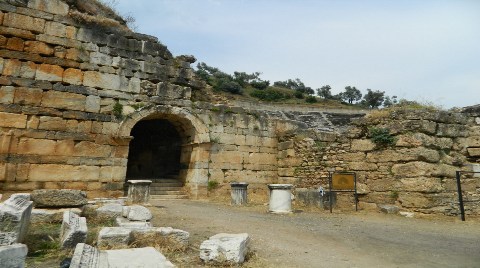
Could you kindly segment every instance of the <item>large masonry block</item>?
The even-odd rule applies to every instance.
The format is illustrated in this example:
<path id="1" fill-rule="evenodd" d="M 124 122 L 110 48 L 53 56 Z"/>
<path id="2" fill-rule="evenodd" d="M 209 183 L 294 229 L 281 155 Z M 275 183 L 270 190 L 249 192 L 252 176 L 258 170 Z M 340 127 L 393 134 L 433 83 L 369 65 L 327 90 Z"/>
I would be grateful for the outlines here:
<path id="1" fill-rule="evenodd" d="M 14 13 L 7 13 L 6 15 L 5 13 L 3 25 L 15 28 L 28 30 L 41 33 L 44 29 L 45 24 L 45 20 L 28 16 L 18 14 Z"/>
<path id="2" fill-rule="evenodd" d="M 54 14 L 63 15 L 67 15 L 69 10 L 69 8 L 67 4 L 63 1 L 57 0 L 30 0 L 28 3 L 28 7 L 30 8 L 39 10 Z"/>
<path id="3" fill-rule="evenodd" d="M 82 111 L 85 109 L 86 97 L 82 95 L 73 93 L 54 91 L 49 91 L 44 94 L 42 101 L 42 106 L 56 108 L 65 109 L 78 110 Z"/>
<path id="4" fill-rule="evenodd" d="M 0 127 L 15 128 L 25 128 L 26 126 L 27 116 L 25 115 L 20 114 L 16 114 L 0 112 Z"/>

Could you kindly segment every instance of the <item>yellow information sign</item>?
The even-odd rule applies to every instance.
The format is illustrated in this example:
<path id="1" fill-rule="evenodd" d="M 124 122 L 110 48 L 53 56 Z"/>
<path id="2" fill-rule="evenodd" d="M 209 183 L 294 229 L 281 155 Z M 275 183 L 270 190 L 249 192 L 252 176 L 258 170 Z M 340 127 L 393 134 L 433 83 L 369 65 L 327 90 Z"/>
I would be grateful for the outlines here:
<path id="1" fill-rule="evenodd" d="M 355 175 L 353 174 L 347 174 L 335 173 L 333 174 L 332 175 L 332 190 L 355 190 Z"/>

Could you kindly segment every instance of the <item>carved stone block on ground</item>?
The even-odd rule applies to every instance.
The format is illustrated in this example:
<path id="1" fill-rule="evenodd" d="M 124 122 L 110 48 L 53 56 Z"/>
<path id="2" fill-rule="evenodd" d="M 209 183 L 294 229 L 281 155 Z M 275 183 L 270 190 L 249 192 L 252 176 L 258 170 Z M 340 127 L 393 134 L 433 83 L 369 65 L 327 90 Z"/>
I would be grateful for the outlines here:
<path id="1" fill-rule="evenodd" d="M 44 207 L 42 208 L 54 207 L 59 208 L 64 207 L 79 207 L 87 204 L 86 193 L 80 190 L 62 189 L 59 190 L 55 189 L 53 190 L 34 190 L 31 195 L 32 202 L 33 200 L 36 207 Z"/>
<path id="2" fill-rule="evenodd" d="M 388 214 L 395 214 L 399 213 L 400 210 L 398 206 L 393 205 L 389 205 L 386 204 L 382 205 L 378 205 L 378 209 L 379 208 L 381 212 Z"/>
<path id="3" fill-rule="evenodd" d="M 100 259 L 100 251 L 94 247 L 83 243 L 79 243 L 75 248 L 74 254 L 70 264 L 70 268 L 88 268 L 92 267 L 93 268 L 108 267 L 108 262 L 107 264 L 105 253 Z"/>
<path id="4" fill-rule="evenodd" d="M 149 209 L 143 206 L 137 205 L 132 205 L 134 206 L 129 206 L 128 215 L 127 213 L 127 218 L 132 221 L 148 221 L 152 219 L 152 215 Z"/>
<path id="5" fill-rule="evenodd" d="M 126 247 L 131 242 L 132 238 L 132 229 L 120 227 L 105 227 L 100 230 L 98 236 L 97 245 L 100 247 Z"/>
<path id="6" fill-rule="evenodd" d="M 123 207 L 121 204 L 117 203 L 110 203 L 112 204 L 107 204 L 95 210 L 98 217 L 114 217 L 121 216 L 122 214 Z"/>
<path id="7" fill-rule="evenodd" d="M 61 223 L 63 220 L 63 215 L 65 211 L 70 211 L 78 215 L 82 215 L 82 209 L 78 208 L 74 208 L 52 209 L 38 209 L 34 208 L 32 211 L 31 216 L 31 223 Z"/>
<path id="8" fill-rule="evenodd" d="M 87 236 L 87 226 L 85 217 L 80 217 L 76 214 L 70 211 L 66 211 L 63 216 L 63 220 L 62 224 L 60 237 L 61 243 L 61 248 L 73 248 L 79 243 L 85 243 Z"/>
<path id="9" fill-rule="evenodd" d="M 203 242 L 200 247 L 200 258 L 206 262 L 212 261 L 217 262 L 224 262 L 243 263 L 245 259 L 246 254 L 248 253 L 250 240 L 248 233 L 235 234 L 231 234 L 221 233 L 211 237 L 207 240 Z"/>
<path id="10" fill-rule="evenodd" d="M 147 228 L 152 227 L 152 224 L 150 222 L 140 221 L 131 221 L 126 218 L 121 217 L 117 217 L 116 219 L 116 223 L 119 227 L 132 228 Z"/>
<path id="11" fill-rule="evenodd" d="M 157 228 L 137 228 L 132 230 L 132 233 L 134 241 L 147 242 L 145 241 L 155 240 L 151 242 L 160 242 L 161 239 L 165 240 L 165 243 L 168 243 L 169 247 L 176 248 L 183 248 L 188 246 L 189 242 L 189 238 L 190 234 L 187 232 L 179 229 L 175 229 L 171 227 L 159 227 Z"/>
<path id="12" fill-rule="evenodd" d="M 6 245 L 14 243 L 19 243 L 23 242 L 29 227 L 32 208 L 33 206 L 33 202 L 29 200 L 28 195 L 22 194 L 13 194 L 10 198 L 0 205 L 0 233 L 9 233 L 2 236 L 4 240 L 0 239 L 0 245 Z"/>
<path id="13" fill-rule="evenodd" d="M 21 268 L 25 267 L 25 261 L 28 251 L 28 249 L 26 245 L 22 244 L 15 244 L 11 245 L 5 246 L 0 246 L 0 266 L 3 268 Z"/>

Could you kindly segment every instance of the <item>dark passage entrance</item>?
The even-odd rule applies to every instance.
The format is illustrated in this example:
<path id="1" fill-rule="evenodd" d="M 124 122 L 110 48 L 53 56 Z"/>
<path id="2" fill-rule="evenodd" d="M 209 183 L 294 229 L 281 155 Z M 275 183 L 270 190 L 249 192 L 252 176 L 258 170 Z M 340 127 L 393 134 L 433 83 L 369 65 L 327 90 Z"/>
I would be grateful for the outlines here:
<path id="1" fill-rule="evenodd" d="M 179 174 L 181 150 L 182 140 L 174 125 L 167 120 L 163 119 L 149 120 L 139 121 L 132 130 L 131 134 L 134 138 L 130 143 L 127 170 L 127 179 L 157 179 L 175 177 Z"/>

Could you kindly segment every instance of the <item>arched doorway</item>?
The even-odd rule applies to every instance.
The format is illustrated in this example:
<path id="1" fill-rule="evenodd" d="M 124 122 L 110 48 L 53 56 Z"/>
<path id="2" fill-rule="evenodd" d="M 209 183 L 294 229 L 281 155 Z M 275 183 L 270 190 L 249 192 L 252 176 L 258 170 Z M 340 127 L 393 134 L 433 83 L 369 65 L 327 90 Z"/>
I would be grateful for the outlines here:
<path id="1" fill-rule="evenodd" d="M 156 183 L 160 180 L 170 180 L 174 179 L 181 184 L 188 193 L 190 197 L 197 198 L 201 196 L 206 196 L 209 170 L 210 149 L 211 145 L 209 131 L 205 124 L 197 117 L 184 108 L 159 105 L 157 106 L 145 107 L 127 116 L 120 126 L 117 136 L 124 139 L 132 139 L 129 144 L 129 152 L 127 160 L 125 176 L 126 181 L 133 179 L 153 179 Z"/>
<path id="2" fill-rule="evenodd" d="M 180 162 L 182 139 L 179 134 L 174 125 L 167 120 L 163 119 L 154 119 L 152 120 L 144 120 L 137 123 L 131 131 L 131 135 L 133 139 L 130 143 L 127 168 L 127 179 L 177 179 L 180 171 Z"/>

